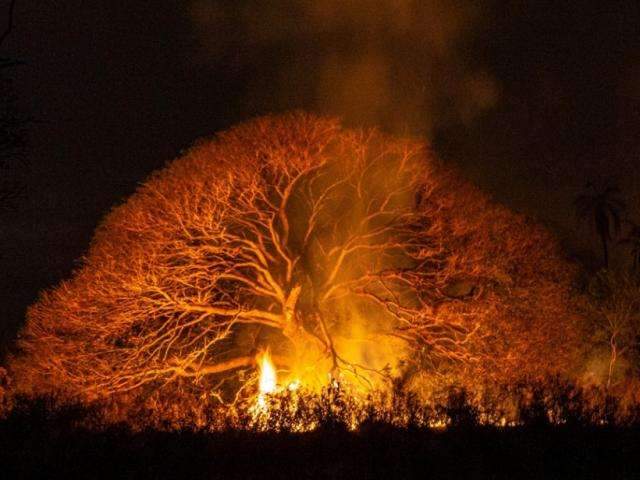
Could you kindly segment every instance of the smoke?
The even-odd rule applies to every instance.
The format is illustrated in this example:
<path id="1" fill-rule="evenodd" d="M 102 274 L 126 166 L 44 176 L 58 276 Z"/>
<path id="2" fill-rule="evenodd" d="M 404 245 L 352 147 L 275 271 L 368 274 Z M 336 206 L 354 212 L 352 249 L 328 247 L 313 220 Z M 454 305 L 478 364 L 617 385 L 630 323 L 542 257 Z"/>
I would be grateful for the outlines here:
<path id="1" fill-rule="evenodd" d="M 347 124 L 380 126 L 394 133 L 432 133 L 435 127 L 453 124 L 468 124 L 496 104 L 500 93 L 497 82 L 471 48 L 476 30 L 481 27 L 482 11 L 480 6 L 468 2 L 437 0 L 351 0 L 293 1 L 289 0 L 228 2 L 212 0 L 190 0 L 187 10 L 199 43 L 198 61 L 229 73 L 246 87 L 243 100 L 245 113 L 249 115 L 294 108 L 308 109 L 321 113 L 341 116 Z"/>

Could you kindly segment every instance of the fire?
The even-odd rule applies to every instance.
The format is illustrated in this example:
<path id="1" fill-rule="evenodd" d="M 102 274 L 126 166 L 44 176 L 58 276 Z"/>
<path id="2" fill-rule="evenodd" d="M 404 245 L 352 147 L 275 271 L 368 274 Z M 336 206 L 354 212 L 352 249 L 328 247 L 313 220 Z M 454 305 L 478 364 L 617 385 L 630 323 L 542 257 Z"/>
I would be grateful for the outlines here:
<path id="1" fill-rule="evenodd" d="M 258 362 L 260 371 L 259 388 L 260 397 L 261 396 L 274 393 L 277 387 L 277 374 L 268 349 L 259 357 Z"/>
<path id="2" fill-rule="evenodd" d="M 268 395 L 275 393 L 277 388 L 277 375 L 276 370 L 271 358 L 269 350 L 268 349 L 258 356 L 257 361 L 259 372 L 258 394 L 254 405 L 252 408 L 252 413 L 255 420 L 264 415 L 267 414 L 269 409 L 267 399 Z"/>

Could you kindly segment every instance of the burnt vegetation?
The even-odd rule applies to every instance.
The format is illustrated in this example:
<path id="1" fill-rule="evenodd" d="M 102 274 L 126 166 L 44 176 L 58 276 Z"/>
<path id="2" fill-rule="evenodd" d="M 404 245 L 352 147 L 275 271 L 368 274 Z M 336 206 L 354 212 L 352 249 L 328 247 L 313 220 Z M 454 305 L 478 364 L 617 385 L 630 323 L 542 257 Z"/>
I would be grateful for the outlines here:
<path id="1" fill-rule="evenodd" d="M 604 478 L 635 478 L 640 464 L 640 450 L 637 440 L 640 429 L 640 411 L 627 412 L 623 426 L 614 423 L 621 407 L 615 397 L 600 398 L 594 403 L 594 391 L 586 392 L 556 380 L 535 384 L 515 386 L 505 394 L 518 399 L 518 424 L 506 427 L 483 423 L 483 406 L 470 404 L 470 395 L 461 389 L 452 389 L 445 396 L 443 404 L 426 406 L 415 398 L 399 392 L 383 399 L 393 405 L 394 410 L 372 408 L 382 399 L 378 398 L 364 410 L 349 397 L 331 388 L 309 396 L 294 410 L 285 407 L 293 401 L 289 394 L 271 399 L 271 405 L 278 408 L 266 423 L 257 424 L 247 415 L 222 421 L 217 409 L 211 409 L 210 423 L 200 425 L 187 415 L 176 416 L 174 422 L 159 419 L 155 410 L 129 410 L 130 418 L 118 423 L 104 422 L 103 407 L 60 401 L 52 397 L 18 398 L 9 416 L 0 422 L 0 456 L 4 473 L 10 476 L 89 476 L 93 478 L 136 477 L 170 478 L 177 473 L 198 478 L 375 478 L 383 477 L 422 478 L 426 475 L 435 478 Z M 306 432 L 295 431 L 300 422 L 316 424 L 314 430 Z M 447 428 L 426 426 L 428 420 L 447 423 Z M 354 431 L 349 425 L 355 416 L 363 422 Z M 494 402 L 501 403 L 498 392 Z"/>

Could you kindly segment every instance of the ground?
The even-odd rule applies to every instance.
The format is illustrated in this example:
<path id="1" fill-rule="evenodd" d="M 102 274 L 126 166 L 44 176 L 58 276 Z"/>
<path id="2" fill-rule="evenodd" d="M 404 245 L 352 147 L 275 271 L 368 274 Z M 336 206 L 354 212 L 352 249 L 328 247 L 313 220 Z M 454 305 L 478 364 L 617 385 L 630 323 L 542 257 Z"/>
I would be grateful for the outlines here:
<path id="1" fill-rule="evenodd" d="M 170 432 L 148 431 L 135 433 L 115 426 L 99 433 L 69 427 L 70 418 L 36 418 L 40 413 L 30 412 L 31 418 L 15 417 L 0 423 L 0 461 L 4 478 L 203 478 L 211 479 L 318 478 L 336 479 L 375 478 L 399 479 L 416 478 L 491 478 L 495 479 L 564 478 L 640 478 L 640 428 L 620 428 L 540 425 L 521 428 L 462 427 L 439 431 L 397 429 L 383 425 L 371 425 L 354 434 L 339 428 L 326 428 L 306 434 L 264 433 L 234 431 L 225 433 Z"/>

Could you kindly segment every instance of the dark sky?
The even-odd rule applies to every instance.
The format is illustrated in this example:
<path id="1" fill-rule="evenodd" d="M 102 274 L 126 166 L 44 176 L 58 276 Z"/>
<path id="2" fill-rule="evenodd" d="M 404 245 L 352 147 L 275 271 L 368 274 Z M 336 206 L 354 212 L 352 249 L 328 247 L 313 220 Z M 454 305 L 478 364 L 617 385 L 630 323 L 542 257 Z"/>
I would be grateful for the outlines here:
<path id="1" fill-rule="evenodd" d="M 569 254 L 595 265 L 596 243 L 588 228 L 576 224 L 570 203 L 588 181 L 619 184 L 630 207 L 629 216 L 637 219 L 640 202 L 640 2 L 478 1 L 424 0 L 289 1 L 143 0 L 18 0 L 14 30 L 0 53 L 26 62 L 9 72 L 21 109 L 33 119 L 29 129 L 25 194 L 18 204 L 2 218 L 2 286 L 0 340 L 6 344 L 21 324 L 26 306 L 34 301 L 39 291 L 68 276 L 88 247 L 93 229 L 109 209 L 121 202 L 153 171 L 177 156 L 196 139 L 260 114 L 297 108 L 343 116 L 348 125 L 378 125 L 391 132 L 426 136 L 439 155 L 500 201 L 547 224 L 559 236 Z"/>

